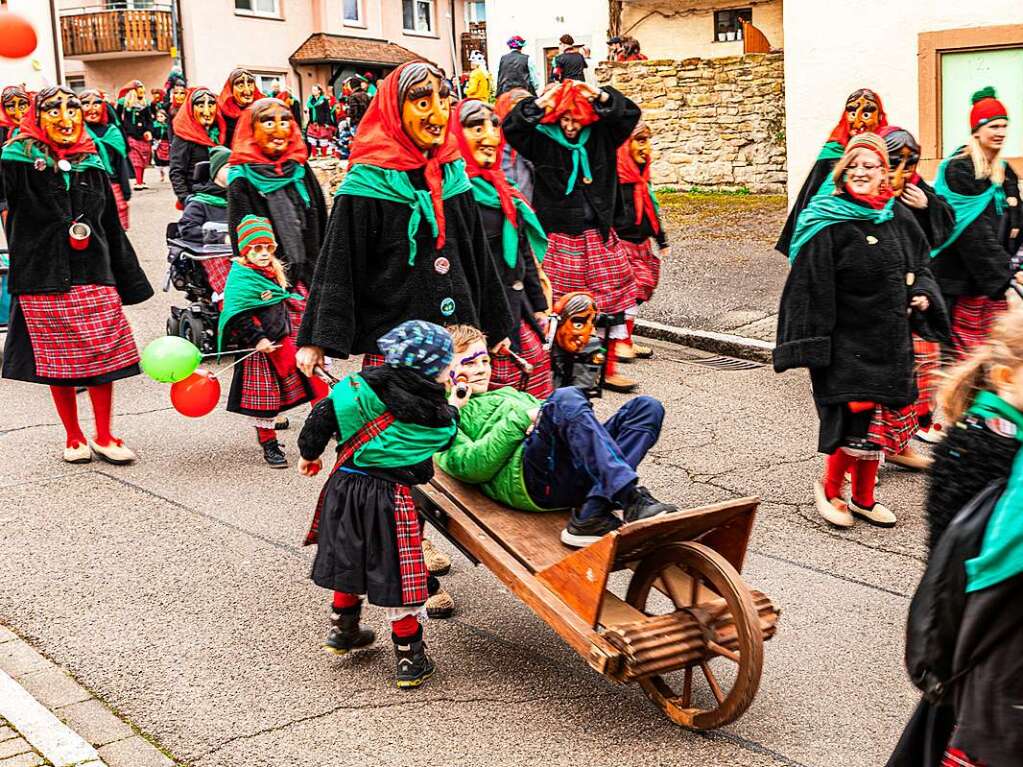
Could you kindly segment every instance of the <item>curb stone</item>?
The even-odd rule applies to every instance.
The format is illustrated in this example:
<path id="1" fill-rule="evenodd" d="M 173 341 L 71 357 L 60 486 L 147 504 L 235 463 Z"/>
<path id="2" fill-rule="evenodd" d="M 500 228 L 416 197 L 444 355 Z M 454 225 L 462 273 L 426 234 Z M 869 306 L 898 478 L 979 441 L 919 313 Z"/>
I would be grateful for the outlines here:
<path id="1" fill-rule="evenodd" d="M 638 319 L 635 324 L 636 335 L 673 343 L 708 352 L 746 359 L 765 364 L 771 364 L 774 344 L 766 341 L 726 333 L 673 326 L 649 320 Z"/>

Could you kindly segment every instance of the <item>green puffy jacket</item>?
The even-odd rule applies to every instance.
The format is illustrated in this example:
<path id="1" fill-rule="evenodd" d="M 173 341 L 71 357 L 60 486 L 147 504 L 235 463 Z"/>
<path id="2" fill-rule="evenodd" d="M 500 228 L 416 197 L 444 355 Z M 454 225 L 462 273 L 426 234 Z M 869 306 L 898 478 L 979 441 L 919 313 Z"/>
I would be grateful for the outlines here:
<path id="1" fill-rule="evenodd" d="M 446 473 L 464 482 L 480 485 L 481 490 L 489 497 L 513 508 L 528 511 L 542 511 L 529 496 L 524 483 L 522 456 L 526 432 L 533 421 L 529 413 L 543 405 L 540 400 L 527 393 L 506 387 L 482 394 L 474 394 L 461 410 L 458 430 L 451 448 L 434 456 L 436 465 Z"/>

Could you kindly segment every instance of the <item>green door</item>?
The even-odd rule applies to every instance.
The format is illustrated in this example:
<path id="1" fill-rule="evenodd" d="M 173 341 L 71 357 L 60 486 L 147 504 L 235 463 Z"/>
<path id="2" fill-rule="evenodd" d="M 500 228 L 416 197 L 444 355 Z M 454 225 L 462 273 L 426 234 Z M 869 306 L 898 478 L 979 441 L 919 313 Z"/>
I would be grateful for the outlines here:
<path id="1" fill-rule="evenodd" d="M 970 135 L 969 118 L 972 93 L 988 85 L 994 87 L 1000 100 L 1006 105 L 1010 119 L 1010 127 L 1003 151 L 1004 157 L 1023 157 L 1023 46 L 1016 48 L 941 54 L 941 102 L 942 114 L 941 157 L 946 156 L 967 141 Z"/>

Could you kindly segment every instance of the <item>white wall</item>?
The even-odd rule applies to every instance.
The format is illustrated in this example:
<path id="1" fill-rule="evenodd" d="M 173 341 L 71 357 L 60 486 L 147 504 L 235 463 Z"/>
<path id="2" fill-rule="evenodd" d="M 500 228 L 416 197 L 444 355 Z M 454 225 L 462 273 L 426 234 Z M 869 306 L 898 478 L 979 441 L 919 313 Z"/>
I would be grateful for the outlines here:
<path id="1" fill-rule="evenodd" d="M 606 0 L 497 0 L 487 3 L 487 24 L 488 52 L 496 82 L 497 62 L 509 50 L 505 43 L 511 36 L 518 35 L 526 39 L 526 47 L 522 50 L 530 56 L 542 81 L 544 77 L 543 48 L 556 46 L 560 37 L 568 32 L 577 44 L 590 46 L 591 52 L 591 71 L 587 73 L 592 77 L 592 68 L 606 57 L 607 45 L 608 9 Z"/>
<path id="2" fill-rule="evenodd" d="M 784 0 L 784 20 L 787 142 L 790 200 L 797 194 L 824 141 L 841 114 L 846 96 L 856 88 L 869 87 L 879 92 L 890 122 L 918 133 L 918 33 L 930 31 L 1023 23 L 1023 0 L 987 0 L 978 3 L 961 0 L 861 0 L 853 1 Z"/>
<path id="3" fill-rule="evenodd" d="M 37 90 L 42 87 L 56 84 L 56 65 L 54 51 L 52 25 L 49 0 L 9 0 L 8 8 L 28 19 L 35 28 L 38 40 L 36 50 L 30 55 L 22 59 L 9 59 L 0 57 L 0 85 L 25 83 L 30 90 Z"/>

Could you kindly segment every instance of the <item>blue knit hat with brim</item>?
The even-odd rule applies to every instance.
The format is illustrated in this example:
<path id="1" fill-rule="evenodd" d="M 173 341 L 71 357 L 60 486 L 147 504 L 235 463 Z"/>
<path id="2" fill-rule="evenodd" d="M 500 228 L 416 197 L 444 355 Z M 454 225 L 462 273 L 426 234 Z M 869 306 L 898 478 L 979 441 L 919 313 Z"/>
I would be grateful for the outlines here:
<path id="1" fill-rule="evenodd" d="M 385 364 L 392 367 L 409 367 L 429 379 L 434 379 L 449 366 L 453 357 L 454 347 L 450 334 L 443 328 L 435 324 L 419 320 L 411 320 L 403 323 L 390 331 L 379 339 L 377 344 L 385 359 Z"/>

